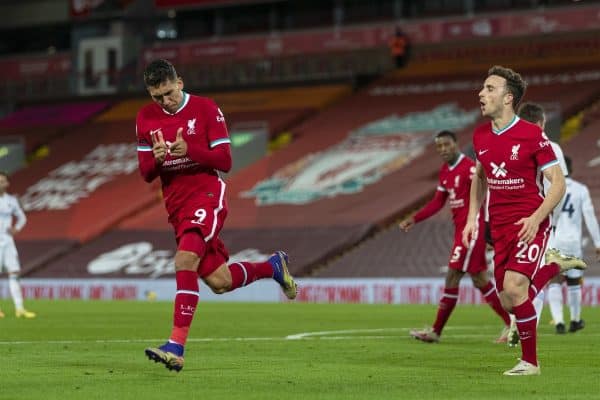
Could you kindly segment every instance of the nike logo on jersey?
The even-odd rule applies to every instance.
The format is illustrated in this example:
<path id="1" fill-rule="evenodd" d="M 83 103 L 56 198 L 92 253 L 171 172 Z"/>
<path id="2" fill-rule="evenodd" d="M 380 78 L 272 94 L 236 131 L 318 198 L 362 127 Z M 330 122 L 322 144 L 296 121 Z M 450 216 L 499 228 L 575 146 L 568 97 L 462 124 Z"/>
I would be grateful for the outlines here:
<path id="1" fill-rule="evenodd" d="M 478 155 L 480 156 L 484 154 L 490 150 L 488 149 L 484 149 L 486 150 L 479 150 Z"/>

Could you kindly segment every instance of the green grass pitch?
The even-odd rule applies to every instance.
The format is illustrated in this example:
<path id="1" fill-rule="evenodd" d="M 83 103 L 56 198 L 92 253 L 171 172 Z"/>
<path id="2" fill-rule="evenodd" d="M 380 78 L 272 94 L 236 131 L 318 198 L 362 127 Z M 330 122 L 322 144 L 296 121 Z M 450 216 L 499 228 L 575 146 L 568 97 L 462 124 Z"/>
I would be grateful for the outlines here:
<path id="1" fill-rule="evenodd" d="M 0 322 L 0 399 L 132 399 L 139 400 L 173 398 L 192 399 L 470 399 L 590 399 L 600 397 L 600 308 L 587 308 L 582 311 L 588 325 L 583 331 L 562 336 L 555 335 L 546 309 L 539 331 L 538 350 L 543 375 L 534 377 L 505 377 L 500 373 L 516 364 L 520 350 L 492 343 L 501 330 L 501 323 L 487 306 L 457 306 L 440 344 L 424 344 L 408 337 L 408 329 L 431 324 L 435 311 L 435 306 L 205 303 L 199 304 L 186 351 L 184 371 L 176 373 L 145 359 L 144 347 L 161 345 L 171 331 L 171 304 L 160 302 L 29 301 L 27 305 L 39 314 L 35 320 L 16 319 L 10 311 Z M 12 308 L 6 299 L 1 305 L 5 312 Z M 292 334 L 297 339 L 285 339 Z"/>

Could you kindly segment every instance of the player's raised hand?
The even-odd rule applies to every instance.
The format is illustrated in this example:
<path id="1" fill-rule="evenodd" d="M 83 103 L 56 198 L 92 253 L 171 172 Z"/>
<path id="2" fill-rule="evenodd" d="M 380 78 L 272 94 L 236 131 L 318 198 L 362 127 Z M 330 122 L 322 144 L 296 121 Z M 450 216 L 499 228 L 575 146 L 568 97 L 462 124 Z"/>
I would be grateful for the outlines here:
<path id="1" fill-rule="evenodd" d="M 161 165 L 164 161 L 166 157 L 168 149 L 163 137 L 162 131 L 158 130 L 159 131 L 151 131 L 150 134 L 152 141 L 153 146 L 152 148 L 153 154 L 157 164 Z"/>
<path id="2" fill-rule="evenodd" d="M 187 144 L 182 135 L 183 129 L 181 126 L 177 131 L 176 135 L 176 139 L 171 145 L 169 149 L 171 156 L 177 158 L 184 157 L 187 153 Z"/>
<path id="3" fill-rule="evenodd" d="M 413 217 L 410 217 L 405 219 L 399 223 L 399 228 L 407 232 L 414 226 L 415 222 Z"/>
<path id="4" fill-rule="evenodd" d="M 524 242 L 530 244 L 536 236 L 539 229 L 539 224 L 536 220 L 534 216 L 531 216 L 526 218 L 522 218 L 514 224 L 517 225 L 522 225 L 520 231 L 518 232 L 518 236 L 519 240 Z"/>

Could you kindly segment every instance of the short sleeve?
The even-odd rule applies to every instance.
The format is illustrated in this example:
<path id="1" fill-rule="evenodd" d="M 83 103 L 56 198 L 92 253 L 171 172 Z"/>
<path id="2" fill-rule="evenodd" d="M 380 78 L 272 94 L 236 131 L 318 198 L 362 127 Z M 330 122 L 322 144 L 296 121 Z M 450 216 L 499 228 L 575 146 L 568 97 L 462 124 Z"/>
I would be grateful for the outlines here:
<path id="1" fill-rule="evenodd" d="M 219 145 L 225 144 L 229 144 L 230 140 L 224 115 L 220 108 L 216 104 L 214 101 L 210 100 L 206 102 L 205 110 L 209 148 L 213 148 Z"/>
<path id="2" fill-rule="evenodd" d="M 556 155 L 553 150 L 550 142 L 546 135 L 540 130 L 535 133 L 534 140 L 531 144 L 533 148 L 533 155 L 537 166 L 542 170 L 543 170 L 554 165 L 560 165 Z"/>

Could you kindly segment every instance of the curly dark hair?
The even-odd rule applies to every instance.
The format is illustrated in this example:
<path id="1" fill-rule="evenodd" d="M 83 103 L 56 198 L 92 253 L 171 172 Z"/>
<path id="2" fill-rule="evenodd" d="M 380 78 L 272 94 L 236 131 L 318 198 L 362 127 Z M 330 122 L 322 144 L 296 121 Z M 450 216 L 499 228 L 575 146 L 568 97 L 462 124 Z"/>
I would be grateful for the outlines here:
<path id="1" fill-rule="evenodd" d="M 527 84 L 521 76 L 520 74 L 509 68 L 504 67 L 496 65 L 489 69 L 488 73 L 488 77 L 492 75 L 500 76 L 506 80 L 507 91 L 513 95 L 513 109 L 516 110 L 522 98 L 525 93 Z"/>
<path id="2" fill-rule="evenodd" d="M 144 74 L 143 74 L 146 87 L 156 87 L 168 81 L 175 81 L 178 77 L 177 73 L 173 65 L 168 61 L 164 59 L 159 59 L 153 61 L 145 67 Z"/>

